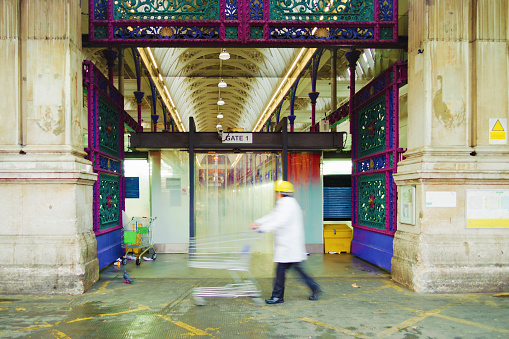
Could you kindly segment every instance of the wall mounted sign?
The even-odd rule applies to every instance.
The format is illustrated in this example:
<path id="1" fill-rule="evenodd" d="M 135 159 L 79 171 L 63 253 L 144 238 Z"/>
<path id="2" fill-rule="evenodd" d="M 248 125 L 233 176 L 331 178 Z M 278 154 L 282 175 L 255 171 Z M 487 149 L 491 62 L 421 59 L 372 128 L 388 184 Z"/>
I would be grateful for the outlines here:
<path id="1" fill-rule="evenodd" d="M 253 143 L 253 138 L 252 133 L 223 133 L 222 136 L 222 143 L 232 143 L 249 144 Z"/>
<path id="2" fill-rule="evenodd" d="M 400 186 L 401 197 L 400 204 L 400 222 L 406 224 L 415 225 L 415 186 L 411 185 Z"/>
<path id="3" fill-rule="evenodd" d="M 489 122 L 489 144 L 493 144 L 497 145 L 503 144 L 507 144 L 507 119 L 496 119 L 498 118 L 492 119 L 490 117 Z"/>
<path id="4" fill-rule="evenodd" d="M 450 191 L 427 191 L 426 194 L 426 207 L 456 207 L 456 192 Z"/>
<path id="5" fill-rule="evenodd" d="M 466 228 L 509 228 L 509 190 L 491 189 L 482 189 L 478 190 L 466 190 Z"/>

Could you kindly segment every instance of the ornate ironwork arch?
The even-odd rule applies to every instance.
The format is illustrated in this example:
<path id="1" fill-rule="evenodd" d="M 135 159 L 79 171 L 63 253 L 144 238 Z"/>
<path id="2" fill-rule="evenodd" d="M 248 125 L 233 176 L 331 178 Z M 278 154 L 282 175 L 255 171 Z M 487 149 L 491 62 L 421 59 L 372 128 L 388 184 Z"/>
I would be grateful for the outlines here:
<path id="1" fill-rule="evenodd" d="M 358 45 L 397 42 L 397 0 L 346 0 L 324 1 L 300 0 L 151 0 L 91 0 L 89 4 L 90 41 L 95 44 L 153 46 L 217 46 L 238 45 L 287 47 L 291 46 Z"/>

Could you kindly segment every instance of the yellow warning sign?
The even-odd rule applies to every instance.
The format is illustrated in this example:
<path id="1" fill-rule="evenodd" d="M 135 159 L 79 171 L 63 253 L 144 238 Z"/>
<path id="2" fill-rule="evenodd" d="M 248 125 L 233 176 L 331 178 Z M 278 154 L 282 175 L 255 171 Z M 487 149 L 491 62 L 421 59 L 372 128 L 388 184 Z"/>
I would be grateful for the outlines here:
<path id="1" fill-rule="evenodd" d="M 489 143 L 492 144 L 507 144 L 507 119 L 489 119 Z"/>

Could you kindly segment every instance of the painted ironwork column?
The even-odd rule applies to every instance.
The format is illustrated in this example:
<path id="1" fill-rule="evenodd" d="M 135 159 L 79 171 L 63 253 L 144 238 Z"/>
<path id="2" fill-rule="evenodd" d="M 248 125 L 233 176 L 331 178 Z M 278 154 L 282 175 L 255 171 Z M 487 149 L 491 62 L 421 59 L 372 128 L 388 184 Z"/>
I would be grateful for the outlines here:
<path id="1" fill-rule="evenodd" d="M 121 94 L 124 95 L 124 78 L 125 64 L 124 53 L 124 49 L 125 48 L 122 47 L 118 48 L 118 60 L 119 58 L 118 67 L 118 89 Z"/>
<path id="2" fill-rule="evenodd" d="M 158 114 L 157 116 L 157 95 L 158 97 L 157 89 L 152 81 L 150 81 L 150 85 L 152 94 L 152 111 L 151 118 L 153 126 L 152 130 L 153 132 L 157 132 L 157 123 L 159 116 Z"/>
<path id="3" fill-rule="evenodd" d="M 315 126 L 316 106 L 316 101 L 320 93 L 314 91 L 307 94 L 309 95 L 311 102 L 311 124 L 310 131 L 313 132 L 315 131 Z"/>
<path id="4" fill-rule="evenodd" d="M 354 107 L 353 102 L 355 94 L 355 82 L 356 68 L 356 64 L 360 56 L 361 52 L 357 50 L 353 49 L 349 52 L 345 53 L 345 56 L 349 63 L 350 75 L 350 100 L 349 111 L 350 119 L 352 119 L 353 115 L 352 115 Z M 355 124 L 351 124 L 351 128 L 350 129 L 352 134 L 352 132 Z"/>
<path id="5" fill-rule="evenodd" d="M 292 86 L 291 89 L 290 109 L 290 115 L 287 117 L 290 123 L 290 132 L 294 132 L 294 124 L 296 117 L 294 111 L 296 92 L 297 87 L 300 80 L 300 76 Z"/>
<path id="6" fill-rule="evenodd" d="M 117 58 L 118 52 L 115 51 L 110 48 L 103 51 L 103 54 L 106 59 L 108 68 L 108 78 L 109 82 L 113 85 L 114 77 L 114 73 L 115 59 Z"/>
<path id="7" fill-rule="evenodd" d="M 167 109 L 166 105 L 165 105 L 162 97 L 160 96 L 159 98 L 160 100 L 163 112 L 163 118 L 164 123 L 163 132 L 168 132 L 167 119 Z"/>
<path id="8" fill-rule="evenodd" d="M 337 75 L 337 50 L 334 46 L 331 50 L 331 111 L 334 112 L 337 108 L 337 79 L 336 81 Z"/>
<path id="9" fill-rule="evenodd" d="M 310 129 L 311 133 L 315 131 L 316 105 L 316 101 L 320 93 L 316 91 L 316 86 L 318 69 L 320 61 L 322 55 L 324 50 L 320 49 L 313 55 L 311 63 L 311 74 L 312 80 L 311 78 L 312 91 L 308 94 L 311 100 L 311 120 L 312 120 Z"/>

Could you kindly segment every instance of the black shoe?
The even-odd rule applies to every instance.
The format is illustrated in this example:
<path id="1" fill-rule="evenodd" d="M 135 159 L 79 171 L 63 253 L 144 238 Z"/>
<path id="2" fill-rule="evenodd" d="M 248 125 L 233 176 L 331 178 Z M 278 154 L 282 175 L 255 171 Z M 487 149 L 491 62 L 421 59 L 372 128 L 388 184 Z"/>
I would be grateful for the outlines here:
<path id="1" fill-rule="evenodd" d="M 271 297 L 271 299 L 267 299 L 264 301 L 268 304 L 270 304 L 283 303 L 284 301 L 283 299 L 275 297 Z"/>
<path id="2" fill-rule="evenodd" d="M 317 290 L 313 291 L 311 297 L 310 295 L 309 300 L 317 300 L 319 299 L 319 295 L 324 292 L 323 291 L 320 287 Z"/>

